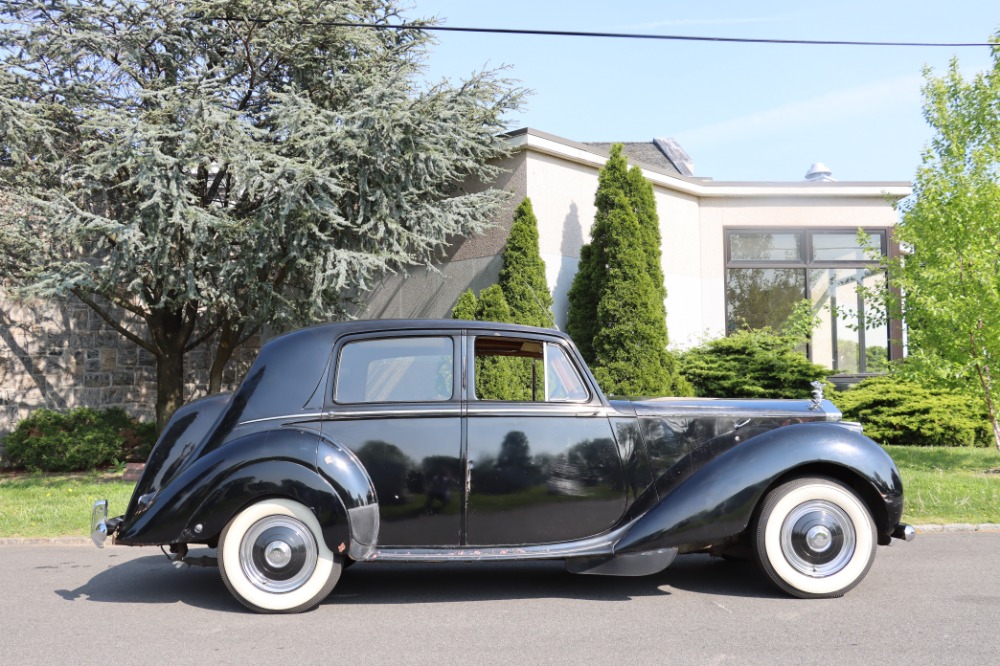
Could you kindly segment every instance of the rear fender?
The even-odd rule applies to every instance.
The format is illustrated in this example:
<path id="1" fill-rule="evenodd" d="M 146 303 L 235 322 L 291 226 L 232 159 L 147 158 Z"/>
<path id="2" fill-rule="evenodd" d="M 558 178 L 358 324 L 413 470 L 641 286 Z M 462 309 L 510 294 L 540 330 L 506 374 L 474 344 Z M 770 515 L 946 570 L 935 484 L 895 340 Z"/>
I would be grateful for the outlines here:
<path id="1" fill-rule="evenodd" d="M 821 474 L 826 470 L 833 476 L 859 484 L 864 498 L 870 504 L 882 541 L 899 521 L 902 511 L 902 483 L 894 463 L 881 447 L 857 431 L 836 423 L 804 423 L 786 426 L 761 434 L 723 453 L 695 471 L 636 522 L 615 545 L 615 553 L 640 552 L 659 548 L 714 544 L 743 532 L 748 526 L 761 499 L 775 482 L 802 474 Z"/>
<path id="2" fill-rule="evenodd" d="M 200 458 L 158 492 L 134 500 L 135 510 L 126 514 L 117 541 L 129 545 L 186 543 L 214 543 L 227 523 L 243 508 L 265 497 L 289 497 L 312 509 L 320 522 L 328 547 L 339 554 L 348 550 L 352 558 L 363 559 L 374 546 L 377 536 L 378 512 L 371 481 L 358 460 L 348 451 L 324 439 L 315 432 L 292 427 L 255 433 L 233 440 Z"/>

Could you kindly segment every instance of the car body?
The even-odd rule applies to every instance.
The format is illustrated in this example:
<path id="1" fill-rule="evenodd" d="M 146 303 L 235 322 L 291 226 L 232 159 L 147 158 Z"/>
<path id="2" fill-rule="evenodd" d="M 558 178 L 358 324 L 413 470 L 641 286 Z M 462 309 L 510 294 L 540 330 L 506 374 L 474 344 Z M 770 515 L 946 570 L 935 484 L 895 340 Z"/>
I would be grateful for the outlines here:
<path id="1" fill-rule="evenodd" d="M 217 562 L 227 586 L 246 607 L 263 612 L 294 612 L 314 607 L 332 590 L 343 567 L 354 562 L 427 562 L 561 559 L 572 572 L 640 576 L 661 571 L 679 554 L 706 551 L 726 556 L 752 554 L 779 587 L 801 597 L 839 596 L 858 583 L 871 566 L 877 545 L 914 534 L 901 520 L 903 495 L 899 473 L 889 456 L 820 396 L 800 401 L 669 398 L 613 400 L 604 396 L 570 338 L 555 330 L 460 320 L 374 320 L 322 325 L 283 335 L 267 343 L 235 393 L 206 397 L 183 406 L 173 416 L 156 443 L 124 515 L 107 519 L 107 502 L 96 504 L 92 514 L 93 536 L 99 546 L 109 534 L 117 544 L 169 546 L 174 561 L 189 561 L 188 547 L 200 543 L 217 549 Z"/>

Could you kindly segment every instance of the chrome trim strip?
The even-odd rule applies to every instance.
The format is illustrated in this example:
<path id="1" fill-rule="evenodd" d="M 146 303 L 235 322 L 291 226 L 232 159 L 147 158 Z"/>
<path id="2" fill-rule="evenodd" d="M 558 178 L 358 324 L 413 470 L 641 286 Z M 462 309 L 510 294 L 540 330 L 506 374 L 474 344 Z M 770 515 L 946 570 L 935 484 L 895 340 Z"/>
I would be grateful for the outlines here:
<path id="1" fill-rule="evenodd" d="M 365 410 L 344 410 L 340 409 L 321 413 L 302 413 L 260 418 L 241 422 L 240 426 L 267 422 L 282 421 L 290 423 L 313 421 L 329 421 L 372 418 L 456 417 L 462 416 L 462 404 L 455 403 L 445 409 L 438 408 L 424 409 L 393 409 L 389 407 Z M 618 413 L 613 409 L 597 406 L 557 403 L 543 403 L 519 406 L 490 403 L 491 407 L 476 407 L 476 402 L 469 402 L 466 414 L 470 416 L 500 417 L 553 416 L 608 417 Z"/>
<path id="2" fill-rule="evenodd" d="M 487 561 L 563 559 L 573 557 L 602 556 L 614 556 L 614 546 L 634 523 L 630 523 L 605 534 L 570 542 L 536 545 L 484 546 L 444 547 L 440 548 L 412 547 L 401 546 L 376 548 L 367 560 L 372 561 L 401 562 L 476 562 Z"/>

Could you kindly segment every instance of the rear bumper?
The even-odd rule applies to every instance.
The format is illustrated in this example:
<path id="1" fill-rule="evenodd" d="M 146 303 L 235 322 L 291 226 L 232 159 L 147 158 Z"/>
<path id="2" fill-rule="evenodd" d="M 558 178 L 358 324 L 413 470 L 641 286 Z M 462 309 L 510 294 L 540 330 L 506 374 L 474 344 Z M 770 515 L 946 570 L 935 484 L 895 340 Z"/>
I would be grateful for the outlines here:
<path id="1" fill-rule="evenodd" d="M 91 515 L 91 529 L 90 533 L 93 543 L 99 548 L 103 548 L 105 542 L 108 537 L 112 537 L 112 543 L 114 543 L 114 537 L 123 519 L 123 516 L 108 518 L 108 500 L 99 500 L 93 504 Z"/>

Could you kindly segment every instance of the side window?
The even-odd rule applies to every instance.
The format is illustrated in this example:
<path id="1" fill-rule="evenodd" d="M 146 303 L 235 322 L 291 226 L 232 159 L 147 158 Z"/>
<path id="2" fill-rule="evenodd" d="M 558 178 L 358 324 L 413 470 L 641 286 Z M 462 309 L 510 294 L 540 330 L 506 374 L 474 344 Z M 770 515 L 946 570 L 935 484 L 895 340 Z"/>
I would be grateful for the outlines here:
<path id="1" fill-rule="evenodd" d="M 475 395 L 478 400 L 533 402 L 562 402 L 585 401 L 589 396 L 582 379 L 563 350 L 557 345 L 529 339 L 483 336 L 475 339 Z"/>
<path id="2" fill-rule="evenodd" d="M 581 377 L 562 348 L 553 344 L 546 344 L 546 400 L 552 402 L 569 402 L 584 401 L 588 399 L 588 393 Z"/>
<path id="3" fill-rule="evenodd" d="M 335 401 L 343 403 L 421 402 L 449 400 L 452 396 L 454 369 L 453 340 L 447 337 L 405 337 L 356 341 L 344 345 L 340 353 L 335 386 Z"/>

